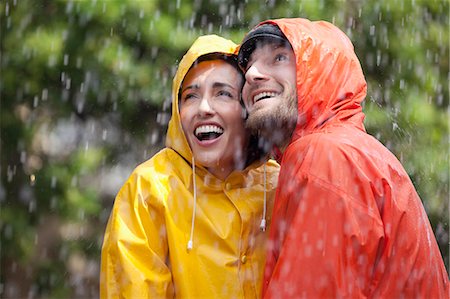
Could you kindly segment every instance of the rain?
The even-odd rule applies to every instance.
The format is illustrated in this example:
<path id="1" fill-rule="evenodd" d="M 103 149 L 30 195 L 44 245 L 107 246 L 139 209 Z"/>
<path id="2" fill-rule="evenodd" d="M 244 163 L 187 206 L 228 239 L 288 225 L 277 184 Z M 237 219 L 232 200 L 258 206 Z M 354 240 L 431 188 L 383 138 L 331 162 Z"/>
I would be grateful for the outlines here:
<path id="1" fill-rule="evenodd" d="M 424 204 L 448 272 L 449 266 L 449 118 L 449 2 L 436 0 L 426 1 L 389 0 L 351 1 L 324 0 L 316 1 L 271 0 L 213 1 L 193 0 L 113 1 L 41 1 L 8 0 L 0 2 L 0 99 L 1 146 L 0 219 L 1 256 L 0 297 L 5 298 L 97 298 L 99 293 L 100 252 L 107 221 L 117 192 L 135 167 L 162 149 L 171 112 L 171 86 L 178 62 L 195 39 L 203 34 L 217 34 L 239 43 L 247 31 L 261 21 L 273 18 L 300 17 L 331 22 L 343 30 L 353 42 L 368 84 L 368 90 L 364 105 L 366 130 L 394 153 L 406 169 Z"/>

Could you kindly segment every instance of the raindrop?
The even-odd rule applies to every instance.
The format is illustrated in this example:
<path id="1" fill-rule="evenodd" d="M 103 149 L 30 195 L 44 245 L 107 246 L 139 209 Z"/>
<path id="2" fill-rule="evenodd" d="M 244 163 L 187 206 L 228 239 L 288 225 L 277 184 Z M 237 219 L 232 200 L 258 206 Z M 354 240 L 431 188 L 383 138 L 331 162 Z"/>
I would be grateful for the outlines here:
<path id="1" fill-rule="evenodd" d="M 381 54 L 380 50 L 377 50 L 376 65 L 379 66 L 380 66 L 381 60 Z"/>
<path id="2" fill-rule="evenodd" d="M 392 125 L 393 127 L 393 131 L 395 131 L 399 129 L 399 127 L 397 123 L 395 122 L 394 121 Z"/>
<path id="3" fill-rule="evenodd" d="M 158 53 L 158 49 L 159 51 L 158 47 L 153 46 L 151 49 L 151 58 L 154 59 L 155 59 Z"/>
<path id="4" fill-rule="evenodd" d="M 21 151 L 20 158 L 20 162 L 23 164 L 25 164 L 27 155 L 26 151 Z"/>
<path id="5" fill-rule="evenodd" d="M 83 96 L 79 95 L 78 97 L 77 95 L 77 102 L 76 100 L 77 108 L 77 112 L 80 113 L 83 111 L 84 106 L 85 102 L 85 98 Z"/>
<path id="6" fill-rule="evenodd" d="M 158 130 L 154 129 L 156 130 L 153 130 L 151 137 L 151 143 L 152 145 L 156 144 L 156 143 L 158 139 L 159 133 L 158 135 Z"/>
<path id="7" fill-rule="evenodd" d="M 49 54 L 48 61 L 48 67 L 54 67 L 56 64 L 56 56 L 52 54 L 50 56 Z"/>
<path id="8" fill-rule="evenodd" d="M 70 55 L 66 54 L 64 56 L 64 63 L 63 61 L 64 66 L 67 66 L 69 61 L 69 56 Z"/>
<path id="9" fill-rule="evenodd" d="M 78 57 L 76 61 L 76 66 L 77 68 L 81 68 L 82 64 L 82 58 L 80 57 Z"/>
<path id="10" fill-rule="evenodd" d="M 72 12 L 73 6 L 74 3 L 71 1 L 69 1 L 66 6 L 66 14 L 70 14 Z"/>
<path id="11" fill-rule="evenodd" d="M 64 102 L 68 101 L 69 97 L 69 93 L 68 90 L 64 90 L 66 89 L 62 90 L 62 94 L 61 98 L 63 102 Z"/>
<path id="12" fill-rule="evenodd" d="M 68 37 L 69 33 L 68 30 L 64 30 L 62 33 L 62 37 L 63 41 L 66 41 Z"/>
<path id="13" fill-rule="evenodd" d="M 444 98 L 442 94 L 439 94 L 437 97 L 437 101 L 436 99 L 438 106 L 444 105 L 443 104 L 443 100 Z"/>
<path id="14" fill-rule="evenodd" d="M 9 14 L 9 3 L 7 2 L 5 6 L 5 16 L 8 16 Z"/>
<path id="15" fill-rule="evenodd" d="M 42 100 L 45 101 L 48 99 L 48 88 L 47 90 L 46 88 L 42 90 Z"/>
<path id="16" fill-rule="evenodd" d="M 80 209 L 78 212 L 78 217 L 80 220 L 84 220 L 85 218 L 85 211 L 84 209 Z"/>
<path id="17" fill-rule="evenodd" d="M 28 212 L 31 213 L 35 212 L 36 210 L 36 202 L 35 200 L 31 200 L 29 203 L 28 208 Z"/>
<path id="18" fill-rule="evenodd" d="M 69 78 L 68 77 L 65 83 L 65 87 L 68 91 L 70 89 L 71 85 L 71 79 Z"/>
<path id="19" fill-rule="evenodd" d="M 106 140 L 107 136 L 107 130 L 103 130 L 102 139 L 104 142 Z"/>
<path id="20" fill-rule="evenodd" d="M 4 227 L 4 235 L 6 238 L 7 239 L 12 239 L 13 235 L 13 227 L 11 225 L 7 224 Z"/>
<path id="21" fill-rule="evenodd" d="M 56 187 L 57 179 L 55 176 L 52 176 L 51 181 L 51 187 L 52 189 Z"/>
<path id="22" fill-rule="evenodd" d="M 34 109 L 35 108 L 38 106 L 39 100 L 38 96 L 34 96 L 33 105 Z"/>
<path id="23" fill-rule="evenodd" d="M 56 197 L 52 197 L 50 203 L 50 207 L 51 209 L 55 209 L 57 206 L 57 199 Z"/>
<path id="24" fill-rule="evenodd" d="M 71 180 L 71 185 L 72 187 L 76 187 L 78 182 L 78 178 L 77 176 L 73 176 Z"/>
<path id="25" fill-rule="evenodd" d="M 10 165 L 8 165 L 7 172 L 7 176 L 8 182 L 11 182 L 13 178 L 13 177 L 16 173 L 16 166 L 15 164 L 12 168 L 12 170 Z"/>

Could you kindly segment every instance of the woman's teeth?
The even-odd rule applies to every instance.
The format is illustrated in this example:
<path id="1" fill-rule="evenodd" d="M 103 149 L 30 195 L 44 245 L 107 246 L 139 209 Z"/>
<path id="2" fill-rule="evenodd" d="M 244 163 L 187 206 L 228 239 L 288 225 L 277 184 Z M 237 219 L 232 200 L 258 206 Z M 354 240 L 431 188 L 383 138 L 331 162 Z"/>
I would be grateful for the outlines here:
<path id="1" fill-rule="evenodd" d="M 217 138 L 218 137 L 222 134 L 223 134 L 224 129 L 220 127 L 215 125 L 204 125 L 197 127 L 194 132 L 195 135 L 199 140 L 203 140 L 208 139 L 208 140 Z"/>

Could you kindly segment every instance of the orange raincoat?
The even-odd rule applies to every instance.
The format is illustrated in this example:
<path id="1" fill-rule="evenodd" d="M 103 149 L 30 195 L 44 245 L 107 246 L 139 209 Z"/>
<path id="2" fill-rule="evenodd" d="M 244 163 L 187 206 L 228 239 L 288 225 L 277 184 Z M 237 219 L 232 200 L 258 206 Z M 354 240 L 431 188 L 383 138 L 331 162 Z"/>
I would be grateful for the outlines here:
<path id="1" fill-rule="evenodd" d="M 438 246 L 422 203 L 408 175 L 396 157 L 374 138 L 365 132 L 361 103 L 366 95 L 366 82 L 358 59 L 349 38 L 333 25 L 326 22 L 313 22 L 303 19 L 281 19 L 263 23 L 275 23 L 287 37 L 296 55 L 298 106 L 299 119 L 291 141 L 281 158 L 281 168 L 276 196 L 270 235 L 271 244 L 266 263 L 263 292 L 266 298 L 440 298 L 449 298 L 448 278 Z"/>

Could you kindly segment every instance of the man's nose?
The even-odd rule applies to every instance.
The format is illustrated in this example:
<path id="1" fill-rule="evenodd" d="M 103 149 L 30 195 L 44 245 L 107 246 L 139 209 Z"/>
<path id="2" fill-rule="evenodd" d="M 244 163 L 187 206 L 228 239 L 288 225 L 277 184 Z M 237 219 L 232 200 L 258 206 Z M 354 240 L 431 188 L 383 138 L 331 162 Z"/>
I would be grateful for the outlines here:
<path id="1" fill-rule="evenodd" d="M 268 78 L 264 71 L 264 68 L 259 64 L 254 63 L 254 64 L 249 67 L 245 74 L 245 78 L 247 82 L 251 83 L 258 82 L 266 80 L 268 80 Z"/>

